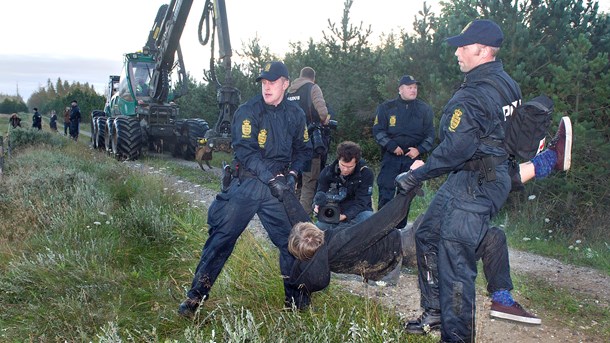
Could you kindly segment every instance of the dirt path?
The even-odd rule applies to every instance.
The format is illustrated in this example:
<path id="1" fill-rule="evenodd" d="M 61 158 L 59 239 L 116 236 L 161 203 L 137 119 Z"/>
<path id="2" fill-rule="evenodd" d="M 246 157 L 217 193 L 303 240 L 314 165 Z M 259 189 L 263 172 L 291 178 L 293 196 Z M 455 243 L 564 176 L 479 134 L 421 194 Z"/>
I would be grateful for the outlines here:
<path id="1" fill-rule="evenodd" d="M 477 296 L 477 342 L 494 343 L 506 342 L 519 343 L 576 342 L 602 342 L 602 340 L 585 333 L 586 328 L 569 329 L 571 318 L 555 318 L 539 311 L 536 307 L 535 299 L 528 300 L 515 293 L 515 298 L 526 308 L 535 313 L 542 319 L 542 325 L 515 324 L 509 321 L 490 319 L 489 314 L 490 301 L 480 292 Z M 565 291 L 581 295 L 586 294 L 592 303 L 608 308 L 610 301 L 610 278 L 592 269 L 567 265 L 555 260 L 520 251 L 510 250 L 510 259 L 512 272 L 540 279 Z M 420 314 L 417 278 L 414 272 L 404 268 L 397 286 L 370 286 L 355 277 L 334 276 L 333 282 L 337 282 L 352 293 L 371 298 L 395 310 L 400 317 L 405 320 L 416 317 Z M 183 194 L 198 206 L 209 206 L 215 195 L 215 192 L 195 184 L 175 178 L 164 171 L 155 169 L 136 162 L 129 162 L 130 166 L 145 173 L 165 175 L 164 179 L 168 188 Z M 248 228 L 257 236 L 267 238 L 266 234 L 256 216 Z M 587 326 L 607 330 L 607 323 L 592 322 Z M 181 161 L 184 165 L 192 164 L 193 168 L 199 168 L 196 163 Z M 216 168 L 210 172 L 220 173 L 220 169 Z"/>

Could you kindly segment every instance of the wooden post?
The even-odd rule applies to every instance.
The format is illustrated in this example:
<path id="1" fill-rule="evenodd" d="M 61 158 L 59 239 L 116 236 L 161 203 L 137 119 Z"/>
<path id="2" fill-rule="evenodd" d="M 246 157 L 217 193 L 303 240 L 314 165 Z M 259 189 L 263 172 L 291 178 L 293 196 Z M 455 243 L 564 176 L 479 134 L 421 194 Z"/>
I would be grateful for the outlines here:
<path id="1" fill-rule="evenodd" d="M 0 136 L 0 177 L 1 179 L 3 174 L 4 158 L 3 139 L 3 138 L 4 137 Z"/>

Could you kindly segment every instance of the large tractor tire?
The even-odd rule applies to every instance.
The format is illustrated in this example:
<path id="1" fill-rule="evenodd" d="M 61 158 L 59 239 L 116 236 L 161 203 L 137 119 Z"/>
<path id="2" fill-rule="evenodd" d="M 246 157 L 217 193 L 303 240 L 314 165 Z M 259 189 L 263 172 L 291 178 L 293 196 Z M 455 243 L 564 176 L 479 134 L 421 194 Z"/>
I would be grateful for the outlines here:
<path id="1" fill-rule="evenodd" d="M 182 128 L 186 121 L 185 119 L 176 119 L 174 123 L 175 145 L 173 146 L 172 153 L 172 157 L 182 157 L 183 153 L 183 137 L 182 137 L 180 132 Z"/>
<path id="2" fill-rule="evenodd" d="M 106 113 L 103 111 L 99 111 L 95 110 L 97 111 L 93 111 L 91 119 L 91 144 L 94 149 L 103 149 L 105 145 L 104 142 L 104 138 L 106 131 Z"/>
<path id="3" fill-rule="evenodd" d="M 194 160 L 198 144 L 198 140 L 204 138 L 206 133 L 209 129 L 209 124 L 203 119 L 196 118 L 192 119 L 187 119 L 180 123 L 176 130 L 179 134 L 176 140 L 177 142 L 177 148 L 179 148 L 179 155 L 185 159 L 190 160 Z"/>
<path id="4" fill-rule="evenodd" d="M 111 155 L 112 153 L 112 143 L 113 137 L 115 133 L 114 125 L 115 119 L 114 117 L 108 117 L 106 121 L 106 133 L 104 141 L 105 148 L 108 154 Z"/>
<path id="5" fill-rule="evenodd" d="M 114 131 L 111 138 L 112 146 L 112 152 L 117 159 L 122 160 L 134 160 L 140 157 L 142 149 L 142 131 L 139 121 L 135 118 L 123 116 L 119 116 L 114 119 L 113 127 Z"/>

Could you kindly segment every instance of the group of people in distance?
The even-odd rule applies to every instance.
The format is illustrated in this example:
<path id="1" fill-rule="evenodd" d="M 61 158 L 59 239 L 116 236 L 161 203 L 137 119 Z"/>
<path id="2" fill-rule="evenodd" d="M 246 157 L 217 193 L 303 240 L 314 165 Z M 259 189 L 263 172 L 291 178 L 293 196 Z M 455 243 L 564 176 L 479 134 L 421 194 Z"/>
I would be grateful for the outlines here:
<path id="1" fill-rule="evenodd" d="M 180 315 L 192 318 L 202 306 L 241 234 L 256 213 L 277 249 L 285 294 L 285 305 L 296 310 L 310 306 L 312 293 L 327 288 L 332 272 L 356 274 L 370 280 L 380 280 L 399 268 L 403 257 L 416 254 L 422 315 L 404 324 L 407 333 L 422 334 L 439 328 L 442 342 L 473 342 L 475 338 L 475 283 L 478 259 L 482 260 L 492 304 L 490 316 L 539 325 L 541 320 L 513 299 L 505 232 L 489 223 L 506 201 L 515 181 L 524 183 L 535 178 L 546 178 L 553 170 L 566 171 L 570 168 L 572 136 L 571 124 L 567 116 L 561 119 L 557 133 L 546 149 L 531 160 L 521 163 L 511 179 L 510 158 L 500 143 L 504 140 L 504 109 L 510 112 L 510 102 L 520 103 L 522 95 L 519 86 L 504 70 L 502 62 L 496 58 L 504 37 L 499 25 L 490 20 L 479 19 L 472 22 L 459 34 L 445 41 L 454 48 L 459 68 L 464 74 L 464 82 L 444 107 L 438 133 L 439 144 L 433 148 L 435 135 L 432 109 L 417 97 L 418 80 L 407 74 L 399 80 L 398 97 L 378 106 L 372 133 L 384 152 L 377 181 L 379 189 L 378 211 L 374 214 L 371 202 L 374 176 L 362 158 L 359 144 L 344 141 L 337 146 L 337 159 L 324 168 L 319 156 L 313 156 L 308 128 L 313 120 L 324 126 L 331 119 L 321 91 L 315 83 L 315 73 L 310 66 L 302 69 L 297 87 L 290 87 L 288 68 L 281 62 L 267 63 L 256 81 L 261 83 L 261 93 L 240 106 L 234 116 L 232 141 L 238 173 L 208 208 L 209 236 L 204 246 L 187 296 L 177 309 Z M 423 182 L 444 175 L 448 178 L 436 192 L 427 210 L 409 230 L 405 224 L 411 201 L 420 191 Z M 321 220 L 321 213 L 330 202 L 338 203 L 338 218 Z M 310 211 L 319 213 L 317 224 L 310 221 Z M 501 85 L 500 89 L 482 81 L 488 78 Z M 294 192 L 298 187 L 307 200 L 297 198 Z M 421 154 L 427 154 L 425 164 Z"/>
<path id="2" fill-rule="evenodd" d="M 81 117 L 80 109 L 76 100 L 72 100 L 71 105 L 64 110 L 64 135 L 70 135 L 71 138 L 76 141 L 78 140 Z M 32 116 L 32 128 L 42 130 L 42 116 L 36 107 L 32 109 L 34 112 Z M 57 113 L 52 109 L 49 120 L 49 126 L 52 131 L 56 132 L 58 131 L 57 124 Z M 14 112 L 9 119 L 12 128 L 21 127 L 21 118 Z"/>

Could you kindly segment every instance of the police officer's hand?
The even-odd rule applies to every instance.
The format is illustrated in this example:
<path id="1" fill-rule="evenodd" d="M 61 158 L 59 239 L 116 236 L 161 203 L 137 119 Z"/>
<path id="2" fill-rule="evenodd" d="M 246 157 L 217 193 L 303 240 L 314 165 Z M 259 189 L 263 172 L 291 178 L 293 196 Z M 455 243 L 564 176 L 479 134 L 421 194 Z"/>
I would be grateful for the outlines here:
<path id="1" fill-rule="evenodd" d="M 415 147 L 409 147 L 406 154 L 409 158 L 414 159 L 420 155 L 420 154 L 419 150 Z"/>
<path id="2" fill-rule="evenodd" d="M 286 176 L 286 183 L 287 185 L 293 193 L 296 190 L 297 176 L 296 172 L 292 171 L 290 171 Z"/>
<path id="3" fill-rule="evenodd" d="M 270 187 L 271 194 L 275 197 L 280 201 L 283 201 L 283 197 L 284 191 L 289 191 L 290 189 L 286 182 L 286 177 L 282 175 L 278 175 L 270 180 L 268 183 L 269 189 Z"/>
<path id="4" fill-rule="evenodd" d="M 409 193 L 413 190 L 421 186 L 421 182 L 417 181 L 413 175 L 412 171 L 410 170 L 400 174 L 395 178 L 395 184 L 397 188 L 399 193 L 405 195 Z"/>
<path id="5" fill-rule="evenodd" d="M 414 170 L 424 165 L 425 163 L 421 160 L 415 160 L 411 166 L 410 165 L 410 170 Z"/>

